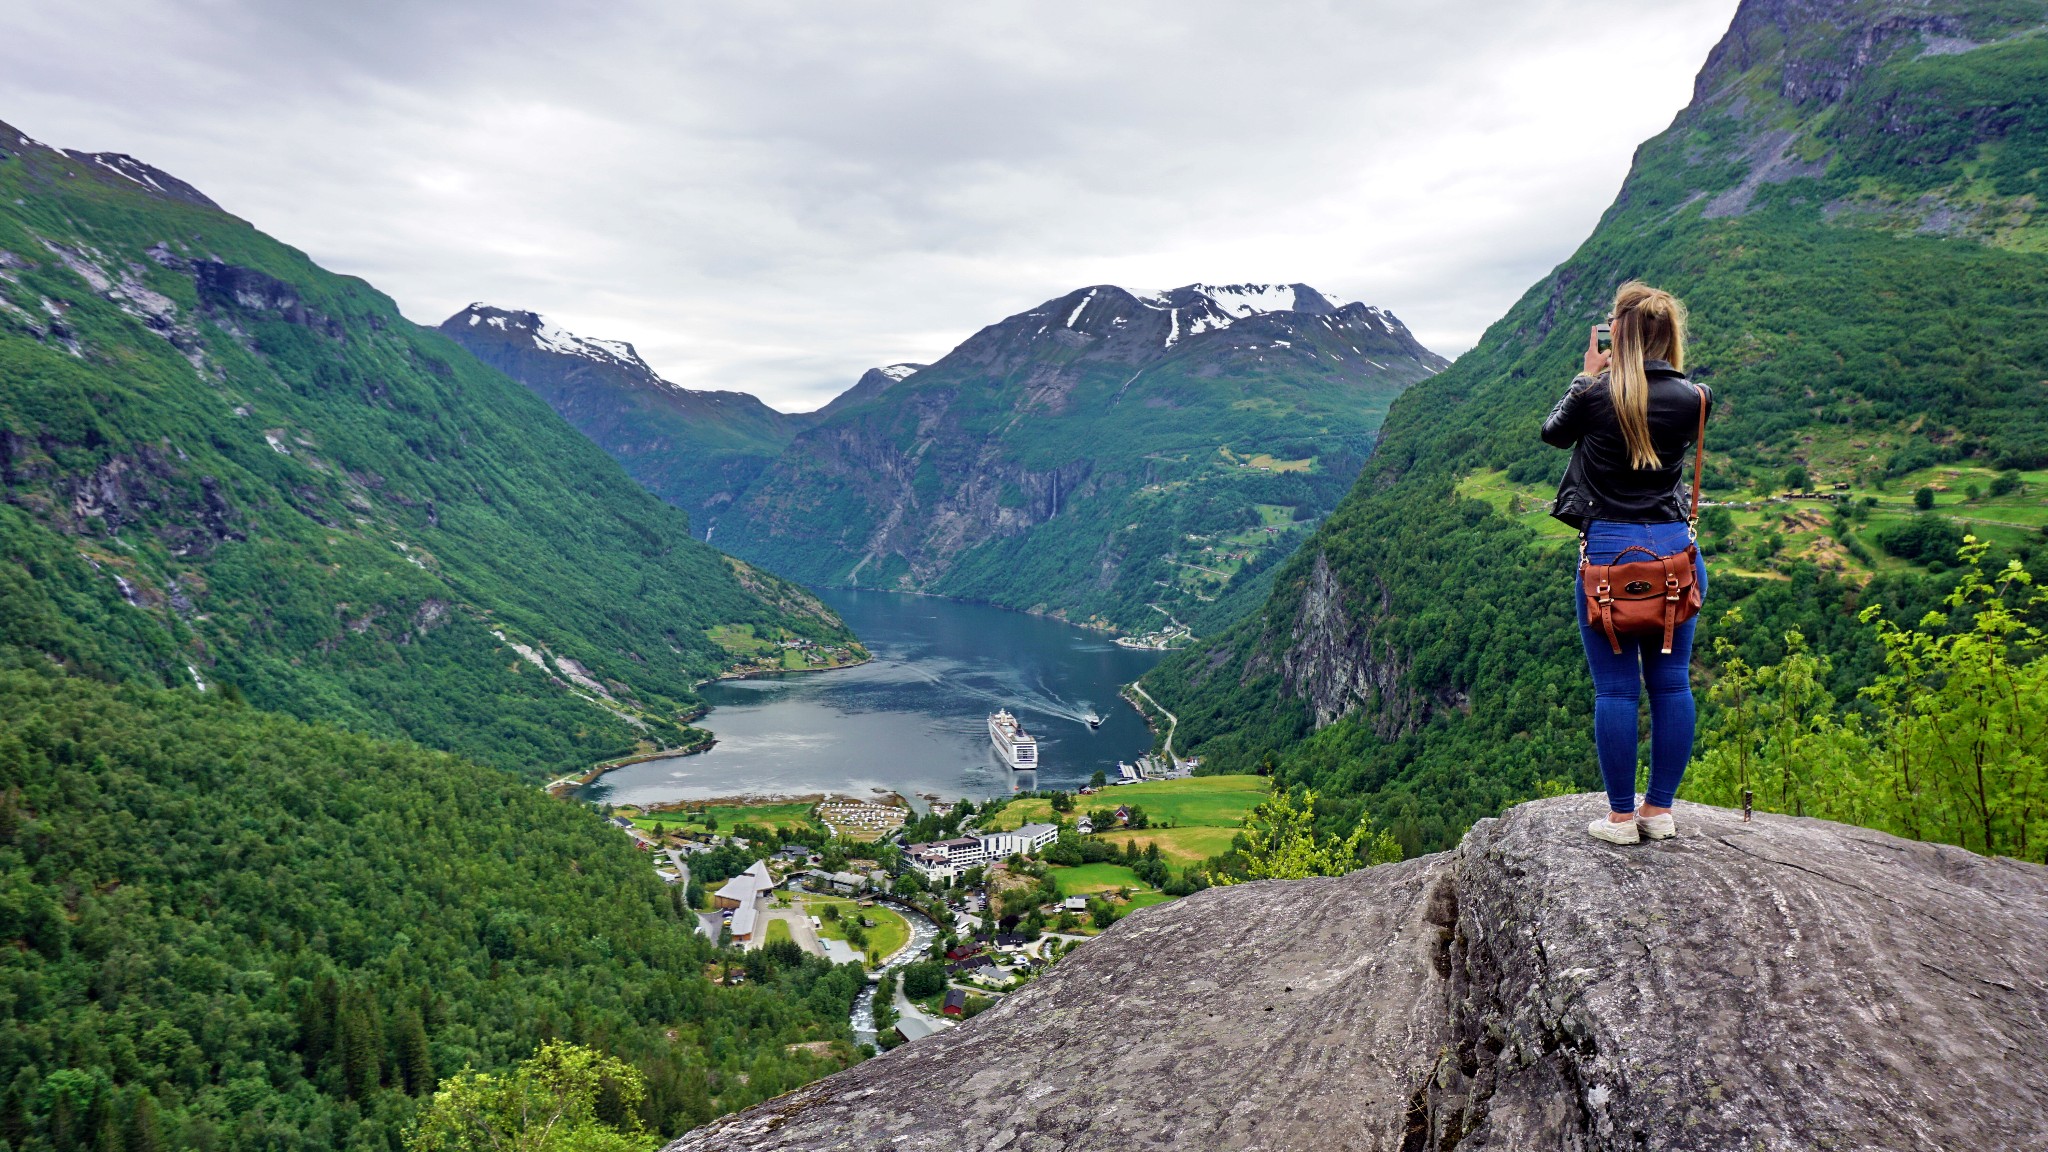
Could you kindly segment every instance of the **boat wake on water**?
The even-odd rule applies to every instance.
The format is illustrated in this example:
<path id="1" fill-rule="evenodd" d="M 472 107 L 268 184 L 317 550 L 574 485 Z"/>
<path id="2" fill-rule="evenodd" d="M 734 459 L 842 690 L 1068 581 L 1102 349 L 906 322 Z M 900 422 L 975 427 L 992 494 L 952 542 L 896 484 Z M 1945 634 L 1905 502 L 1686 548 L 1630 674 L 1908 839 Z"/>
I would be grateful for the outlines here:
<path id="1" fill-rule="evenodd" d="M 1086 702 L 1070 704 L 1047 686 L 1041 677 L 1035 680 L 1035 690 L 1021 686 L 1005 689 L 984 688 L 967 681 L 964 669 L 945 676 L 927 668 L 906 664 L 904 670 L 931 684 L 1003 707 L 1015 707 L 1045 716 L 1073 721 L 1094 730 L 1100 728 L 1106 717 Z"/>

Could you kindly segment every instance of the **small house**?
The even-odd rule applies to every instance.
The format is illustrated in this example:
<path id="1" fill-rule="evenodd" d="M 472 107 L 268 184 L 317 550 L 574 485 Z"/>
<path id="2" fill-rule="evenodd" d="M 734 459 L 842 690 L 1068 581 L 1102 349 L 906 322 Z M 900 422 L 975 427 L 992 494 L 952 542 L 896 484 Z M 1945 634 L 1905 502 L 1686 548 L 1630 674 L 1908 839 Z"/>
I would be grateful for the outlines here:
<path id="1" fill-rule="evenodd" d="M 964 1015 L 964 1009 L 967 995 L 963 989 L 955 988 L 949 988 L 945 994 L 942 1009 L 944 1015 L 958 1017 Z"/>
<path id="2" fill-rule="evenodd" d="M 924 1038 L 935 1033 L 937 1029 L 919 1016 L 904 1016 L 896 1024 L 894 1030 L 903 1041 L 909 1042 Z"/>
<path id="3" fill-rule="evenodd" d="M 1083 896 L 1076 895 L 1067 897 L 1062 903 L 1062 911 L 1081 913 L 1087 911 L 1087 899 Z"/>

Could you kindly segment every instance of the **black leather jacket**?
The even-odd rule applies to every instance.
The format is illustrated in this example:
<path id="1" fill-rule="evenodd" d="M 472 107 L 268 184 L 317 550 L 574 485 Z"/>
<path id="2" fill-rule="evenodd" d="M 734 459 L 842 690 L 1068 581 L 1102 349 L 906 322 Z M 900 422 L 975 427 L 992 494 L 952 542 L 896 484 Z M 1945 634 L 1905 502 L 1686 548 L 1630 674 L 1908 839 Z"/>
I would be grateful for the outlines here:
<path id="1" fill-rule="evenodd" d="M 1541 439 L 1554 447 L 1571 449 L 1572 457 L 1558 490 L 1551 515 L 1577 529 L 1594 519 L 1634 523 L 1657 523 L 1686 520 L 1691 500 L 1687 471 L 1700 420 L 1700 398 L 1704 393 L 1711 413 L 1713 398 L 1706 386 L 1695 384 L 1664 361 L 1650 360 L 1644 362 L 1649 383 L 1648 419 L 1652 441 L 1663 466 L 1653 469 L 1634 469 L 1608 391 L 1608 375 L 1577 377 L 1542 425 Z"/>

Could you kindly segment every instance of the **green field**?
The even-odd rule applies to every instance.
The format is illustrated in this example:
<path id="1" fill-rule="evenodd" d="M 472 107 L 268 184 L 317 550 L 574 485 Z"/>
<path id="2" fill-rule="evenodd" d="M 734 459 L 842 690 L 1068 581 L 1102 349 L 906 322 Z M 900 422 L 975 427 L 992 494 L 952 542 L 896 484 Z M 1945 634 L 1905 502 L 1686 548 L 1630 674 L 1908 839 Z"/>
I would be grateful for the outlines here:
<path id="1" fill-rule="evenodd" d="M 1050 869 L 1062 897 L 1077 896 L 1088 896 L 1128 889 L 1135 893 L 1150 891 L 1150 887 L 1142 882 L 1129 867 L 1105 862 L 1069 867 L 1057 867 Z"/>
<path id="2" fill-rule="evenodd" d="M 1141 850 L 1153 844 L 1158 844 L 1163 859 L 1177 867 L 1195 865 L 1229 851 L 1237 834 L 1237 826 L 1223 827 L 1190 826 L 1165 829 L 1148 829 L 1134 832 L 1118 830 L 1104 834 L 1104 838 L 1120 846 L 1127 841 L 1135 842 Z"/>
<path id="3" fill-rule="evenodd" d="M 788 941 L 792 940 L 791 930 L 787 921 L 780 919 L 771 919 L 768 923 L 765 942 L 770 944 L 782 941 Z"/>
<path id="4" fill-rule="evenodd" d="M 737 824 L 747 824 L 781 831 L 808 827 L 814 823 L 810 814 L 816 801 L 808 800 L 779 801 L 737 805 L 714 805 L 706 809 L 716 824 L 717 831 L 730 832 Z M 707 827 L 694 811 L 677 810 L 648 813 L 630 807 L 617 809 L 615 814 L 629 819 L 639 830 L 657 834 L 668 831 L 705 833 Z"/>
<path id="5" fill-rule="evenodd" d="M 1922 515 L 1913 498 L 1923 486 L 1934 493 L 1932 513 L 1953 522 L 1958 529 L 2007 548 L 2040 544 L 2048 516 L 2048 470 L 2018 472 L 2018 490 L 1997 497 L 1989 493 L 2000 472 L 1962 464 L 1931 466 L 1880 482 L 1878 472 L 1890 446 L 1887 441 L 1823 437 L 1808 445 L 1808 492 L 1818 489 L 1832 500 L 1795 497 L 1781 484 L 1750 485 L 1738 491 L 1708 491 L 1706 500 L 1726 507 L 1734 530 L 1716 538 L 1710 569 L 1753 577 L 1781 578 L 1792 565 L 1806 561 L 1858 581 L 1878 573 L 1907 570 L 1917 565 L 1885 553 L 1882 534 Z M 1485 502 L 1560 545 L 1568 546 L 1576 534 L 1545 511 L 1553 489 L 1544 483 L 1511 483 L 1502 469 L 1467 473 L 1456 486 L 1460 495 Z M 1846 530 L 1866 554 L 1858 558 L 1833 531 L 1837 506 L 1862 509 Z M 1757 547 L 1776 536 L 1776 552 L 1759 556 Z"/>
<path id="6" fill-rule="evenodd" d="M 843 921 L 824 919 L 823 910 L 828 905 L 837 906 L 842 916 L 863 916 L 876 922 L 875 927 L 867 929 L 868 943 L 865 949 L 855 949 L 865 954 L 872 954 L 885 960 L 903 947 L 910 939 L 910 929 L 906 920 L 894 910 L 878 905 L 861 906 L 853 899 L 816 895 L 806 895 L 800 900 L 806 914 L 819 917 L 818 934 L 824 938 L 845 941 L 846 937 Z"/>
<path id="7" fill-rule="evenodd" d="M 1264 798 L 1269 780 L 1255 775 L 1227 775 L 1147 782 L 1107 788 L 1097 794 L 1075 797 L 1075 815 L 1098 808 L 1131 805 L 1142 807 L 1151 824 L 1170 824 L 1175 832 L 1200 828 L 1236 830 L 1252 808 Z M 1011 802 L 984 825 L 991 830 L 1011 830 L 1027 822 L 1053 820 L 1049 799 L 1035 797 Z M 1148 833 L 1127 833 L 1112 832 L 1120 844 L 1123 837 L 1140 838 Z M 1230 838 L 1226 836 L 1222 842 L 1227 847 Z"/>

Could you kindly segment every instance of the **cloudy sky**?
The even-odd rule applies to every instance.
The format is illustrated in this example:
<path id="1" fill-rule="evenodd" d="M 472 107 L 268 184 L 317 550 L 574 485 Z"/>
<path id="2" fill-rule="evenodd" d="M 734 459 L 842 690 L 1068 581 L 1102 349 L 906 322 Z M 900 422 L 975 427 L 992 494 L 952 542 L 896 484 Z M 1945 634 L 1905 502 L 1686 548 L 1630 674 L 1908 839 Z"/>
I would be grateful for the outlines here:
<path id="1" fill-rule="evenodd" d="M 1736 0 L 1086 0 L 894 0 L 570 3 L 367 0 L 320 4 L 249 0 L 0 0 L 10 50 L 0 81 L 0 119 L 57 146 L 133 153 L 193 183 L 234 212 L 335 269 L 369 278 L 418 322 L 434 324 L 472 300 L 539 310 L 582 334 L 630 340 L 666 377 L 689 386 L 746 389 L 789 411 L 817 407 L 872 365 L 935 358 L 980 326 L 1087 283 L 1157 289 L 1192 282 L 1296 281 L 1395 310 L 1431 348 L 1454 355 L 1583 237 L 1614 195 L 1636 143 L 1668 125 Z"/>

